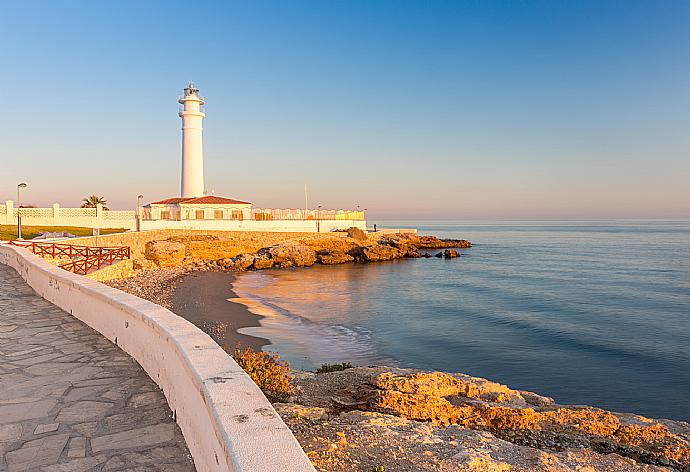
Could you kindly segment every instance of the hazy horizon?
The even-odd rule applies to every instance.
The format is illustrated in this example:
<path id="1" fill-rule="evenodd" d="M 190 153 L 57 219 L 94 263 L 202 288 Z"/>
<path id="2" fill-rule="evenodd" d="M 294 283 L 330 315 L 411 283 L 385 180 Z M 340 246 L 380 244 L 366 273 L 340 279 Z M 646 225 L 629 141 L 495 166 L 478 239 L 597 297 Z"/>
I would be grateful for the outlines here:
<path id="1" fill-rule="evenodd" d="M 690 3 L 539 2 L 330 3 L 300 2 L 205 3 L 165 2 L 98 4 L 85 2 L 12 4 L 5 7 L 5 25 L 0 32 L 4 79 L 0 200 L 16 199 L 16 183 L 28 182 L 21 201 L 26 204 L 76 206 L 89 194 L 103 195 L 112 209 L 132 209 L 140 192 L 146 202 L 179 195 L 180 127 L 176 100 L 190 78 L 207 99 L 204 133 L 206 186 L 209 193 L 252 201 L 256 207 L 304 207 L 304 183 L 308 185 L 310 207 L 367 208 L 369 221 L 409 220 L 690 219 Z"/>

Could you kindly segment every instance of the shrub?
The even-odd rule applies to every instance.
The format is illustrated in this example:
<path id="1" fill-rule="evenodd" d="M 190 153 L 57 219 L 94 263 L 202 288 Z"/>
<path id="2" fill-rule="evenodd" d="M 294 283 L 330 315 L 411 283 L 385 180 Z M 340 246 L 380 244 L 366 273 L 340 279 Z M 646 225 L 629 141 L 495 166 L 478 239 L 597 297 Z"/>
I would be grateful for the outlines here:
<path id="1" fill-rule="evenodd" d="M 277 353 L 271 353 L 260 351 L 256 351 L 249 347 L 242 349 L 238 341 L 232 356 L 235 360 L 252 379 L 271 402 L 283 402 L 288 401 L 290 396 L 296 391 L 291 383 L 292 378 L 290 374 L 290 369 L 287 361 L 281 361 Z"/>
<path id="2" fill-rule="evenodd" d="M 342 362 L 344 363 L 332 364 L 323 363 L 316 371 L 317 374 L 322 373 L 335 372 L 339 371 L 343 371 L 347 369 L 353 368 L 352 364 L 348 362 Z"/>

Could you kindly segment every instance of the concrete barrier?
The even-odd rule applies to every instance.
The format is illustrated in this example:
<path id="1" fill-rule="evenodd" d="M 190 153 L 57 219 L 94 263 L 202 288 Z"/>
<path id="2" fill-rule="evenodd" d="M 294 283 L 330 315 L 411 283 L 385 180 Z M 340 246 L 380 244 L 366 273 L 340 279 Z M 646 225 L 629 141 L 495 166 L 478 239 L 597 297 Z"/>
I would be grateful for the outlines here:
<path id="1" fill-rule="evenodd" d="M 211 338 L 189 322 L 160 306 L 51 265 L 25 249 L 0 244 L 0 263 L 13 267 L 38 294 L 93 328 L 133 357 L 162 390 L 173 412 L 199 471 L 271 471 L 314 471 L 313 467 L 293 435 L 258 388 L 240 367 Z"/>

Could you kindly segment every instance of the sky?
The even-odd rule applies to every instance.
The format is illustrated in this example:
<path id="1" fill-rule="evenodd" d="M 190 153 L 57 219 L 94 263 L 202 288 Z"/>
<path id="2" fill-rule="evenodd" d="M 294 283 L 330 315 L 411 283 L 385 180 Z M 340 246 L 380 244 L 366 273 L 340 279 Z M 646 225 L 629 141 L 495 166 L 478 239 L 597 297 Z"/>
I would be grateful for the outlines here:
<path id="1" fill-rule="evenodd" d="M 578 1 L 293 1 L 265 2 L 120 2 L 38 1 L 5 3 L 0 31 L 0 76 L 3 80 L 0 120 L 0 200 L 15 199 L 17 182 L 28 182 L 22 201 L 38 206 L 76 206 L 87 194 L 103 195 L 113 209 L 132 209 L 140 192 L 146 201 L 179 195 L 181 131 L 177 100 L 188 80 L 193 80 L 207 100 L 203 134 L 207 192 L 250 201 L 257 207 L 303 208 L 306 183 L 311 207 L 368 209 L 368 220 L 401 219 L 690 218 L 690 1 Z"/>

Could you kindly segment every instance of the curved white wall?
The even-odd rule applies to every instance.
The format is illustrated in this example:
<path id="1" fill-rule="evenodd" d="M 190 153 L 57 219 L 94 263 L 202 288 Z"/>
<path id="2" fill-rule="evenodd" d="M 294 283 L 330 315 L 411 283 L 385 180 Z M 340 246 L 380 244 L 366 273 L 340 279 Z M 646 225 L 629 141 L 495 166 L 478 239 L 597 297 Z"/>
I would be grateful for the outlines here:
<path id="1" fill-rule="evenodd" d="M 252 380 L 211 338 L 189 322 L 166 309 L 147 301 L 53 266 L 25 249 L 0 244 L 0 262 L 13 267 L 38 294 L 82 321 L 119 346 L 136 360 L 163 391 L 180 427 L 198 471 L 245 471 L 258 472 L 295 471 L 314 471 L 313 467 L 293 435 Z"/>

